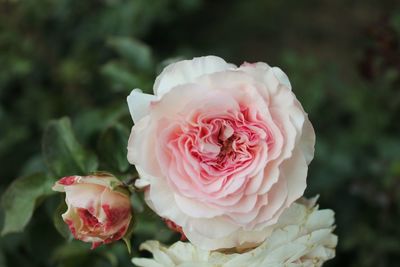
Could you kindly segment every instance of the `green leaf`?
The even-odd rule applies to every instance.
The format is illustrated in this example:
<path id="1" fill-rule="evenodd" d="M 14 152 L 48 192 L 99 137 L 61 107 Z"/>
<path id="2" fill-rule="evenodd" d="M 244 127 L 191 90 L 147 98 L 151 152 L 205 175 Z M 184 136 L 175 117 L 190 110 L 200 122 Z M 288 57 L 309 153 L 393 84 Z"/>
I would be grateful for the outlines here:
<path id="1" fill-rule="evenodd" d="M 40 198 L 48 196 L 54 193 L 51 188 L 53 184 L 53 180 L 44 174 L 33 174 L 35 175 L 28 176 L 15 180 L 7 189 L 2 198 L 2 206 L 4 210 L 5 217 L 4 226 L 1 233 L 3 235 L 14 232 L 21 232 L 27 224 L 32 216 L 34 210 L 37 203 Z"/>
<path id="2" fill-rule="evenodd" d="M 59 177 L 72 174 L 84 174 L 95 171 L 98 166 L 98 161 L 95 154 L 85 151 L 76 139 L 72 129 L 70 119 L 65 117 L 58 120 L 50 121 L 44 133 L 42 143 L 42 151 L 45 162 L 54 175 Z"/>
<path id="3" fill-rule="evenodd" d="M 127 146 L 129 135 L 129 131 L 125 127 L 120 124 L 116 124 L 110 127 L 109 127 L 102 132 L 98 141 L 98 149 L 100 156 L 104 161 L 108 165 L 114 170 L 122 173 L 126 171 L 130 166 L 127 160 Z"/>
<path id="4" fill-rule="evenodd" d="M 125 104 L 125 99 L 119 99 L 119 101 L 114 102 L 110 105 L 99 107 L 101 109 L 91 109 L 84 112 L 79 113 L 74 118 L 74 128 L 79 129 L 79 132 L 76 133 L 76 137 L 83 143 L 87 143 L 90 142 L 93 136 L 98 136 L 101 131 L 106 128 L 125 118 L 131 119 L 130 118 L 129 110 Z"/>
<path id="5" fill-rule="evenodd" d="M 153 60 L 151 50 L 147 45 L 137 40 L 127 37 L 115 37 L 108 40 L 108 44 L 113 48 L 124 58 L 137 69 L 145 71 L 150 71 L 153 67 Z"/>
<path id="6" fill-rule="evenodd" d="M 135 73 L 122 63 L 118 62 L 109 62 L 102 66 L 101 71 L 104 76 L 111 80 L 112 88 L 114 91 L 119 92 L 129 91 L 136 87 L 140 87 L 143 83 L 143 78 L 139 75 Z"/>
<path id="7" fill-rule="evenodd" d="M 65 239 L 72 240 L 72 236 L 70 231 L 67 225 L 62 218 L 62 216 L 61 215 L 66 212 L 67 208 L 68 208 L 63 198 L 53 215 L 53 222 L 56 229 Z"/>

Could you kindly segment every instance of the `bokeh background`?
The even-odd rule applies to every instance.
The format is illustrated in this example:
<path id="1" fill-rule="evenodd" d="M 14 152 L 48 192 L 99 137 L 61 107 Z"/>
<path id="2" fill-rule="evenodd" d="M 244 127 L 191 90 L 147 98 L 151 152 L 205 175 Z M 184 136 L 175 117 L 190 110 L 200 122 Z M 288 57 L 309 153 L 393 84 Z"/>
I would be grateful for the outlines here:
<path id="1" fill-rule="evenodd" d="M 263 61 L 282 68 L 291 80 L 294 91 L 308 113 L 317 134 L 316 154 L 310 168 L 306 196 L 320 195 L 320 207 L 335 209 L 339 242 L 336 258 L 324 266 L 385 267 L 399 266 L 400 258 L 400 8 L 398 1 L 380 0 L 310 0 L 304 1 L 242 0 L 87 0 L 0 0 L 0 193 L 2 197 L 0 216 L 0 267 L 91 266 L 131 266 L 130 258 L 122 242 L 90 251 L 90 245 L 70 240 L 59 221 L 61 194 L 52 194 L 48 186 L 60 176 L 99 169 L 112 172 L 125 179 L 135 171 L 125 160 L 126 144 L 131 124 L 125 98 L 134 87 L 151 92 L 154 79 L 166 63 L 179 59 L 211 54 L 218 55 L 233 63 Z M 168 230 L 158 218 L 143 206 L 138 195 L 133 195 L 133 201 L 137 215 L 137 226 L 132 239 L 133 255 L 137 255 L 140 242 L 153 238 L 170 243 L 180 238 Z"/>

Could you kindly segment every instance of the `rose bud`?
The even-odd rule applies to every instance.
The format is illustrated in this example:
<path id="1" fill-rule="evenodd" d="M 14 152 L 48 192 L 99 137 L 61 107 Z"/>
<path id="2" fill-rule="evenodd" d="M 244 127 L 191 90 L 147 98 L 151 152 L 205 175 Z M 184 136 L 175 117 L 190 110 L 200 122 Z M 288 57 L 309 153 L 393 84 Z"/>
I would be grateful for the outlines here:
<path id="1" fill-rule="evenodd" d="M 123 183 L 110 174 L 100 173 L 88 176 L 70 176 L 64 177 L 55 183 L 53 190 L 66 193 L 66 203 L 68 207 L 67 211 L 61 216 L 68 226 L 73 236 L 77 239 L 87 242 L 92 242 L 92 250 L 102 244 L 107 244 L 123 238 L 127 232 L 132 216 L 129 196 L 129 192 L 121 187 Z"/>

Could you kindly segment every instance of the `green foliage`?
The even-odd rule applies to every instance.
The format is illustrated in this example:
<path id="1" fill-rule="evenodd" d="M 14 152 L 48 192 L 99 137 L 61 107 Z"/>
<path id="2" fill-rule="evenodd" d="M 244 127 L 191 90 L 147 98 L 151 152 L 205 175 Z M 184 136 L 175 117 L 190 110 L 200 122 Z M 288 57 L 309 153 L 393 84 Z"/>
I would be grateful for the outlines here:
<path id="1" fill-rule="evenodd" d="M 70 174 L 85 174 L 97 170 L 98 162 L 96 155 L 88 152 L 83 149 L 78 142 L 75 137 L 72 129 L 70 120 L 67 118 L 63 118 L 63 119 L 51 121 L 46 128 L 43 135 L 42 147 L 43 151 L 43 156 L 47 166 L 56 177 L 61 177 Z"/>
<path id="2" fill-rule="evenodd" d="M 45 197 L 54 193 L 51 189 L 54 180 L 48 178 L 44 173 L 37 174 L 17 179 L 9 187 L 2 197 L 2 208 L 4 209 L 5 217 L 4 225 L 1 234 L 4 235 L 9 233 L 22 231 L 32 216 L 35 206 L 40 199 L 40 198 Z"/>
<path id="3" fill-rule="evenodd" d="M 129 135 L 129 131 L 125 127 L 120 124 L 116 124 L 113 126 L 105 129 L 101 134 L 98 143 L 98 152 L 103 156 L 105 164 L 109 165 L 111 170 L 114 170 L 118 173 L 123 173 L 127 171 L 129 167 L 129 164 L 126 158 L 127 148 L 126 150 Z"/>
<path id="4" fill-rule="evenodd" d="M 113 82 L 112 90 L 116 91 L 116 92 L 120 91 L 124 91 L 127 92 L 127 88 L 133 88 L 141 81 L 141 77 L 129 71 L 129 70 L 125 65 L 125 64 L 118 62 L 109 62 L 102 67 L 102 74 Z"/>
<path id="5" fill-rule="evenodd" d="M 53 223 L 58 232 L 66 239 L 72 239 L 72 235 L 67 225 L 63 220 L 61 215 L 66 212 L 67 208 L 68 208 L 66 203 L 64 199 L 63 198 L 60 202 L 53 215 Z"/>
<path id="6" fill-rule="evenodd" d="M 140 41 L 125 37 L 115 37 L 108 40 L 109 45 L 123 58 L 127 60 L 130 64 L 138 70 L 143 71 L 153 71 L 153 60 L 151 51 L 149 47 Z"/>

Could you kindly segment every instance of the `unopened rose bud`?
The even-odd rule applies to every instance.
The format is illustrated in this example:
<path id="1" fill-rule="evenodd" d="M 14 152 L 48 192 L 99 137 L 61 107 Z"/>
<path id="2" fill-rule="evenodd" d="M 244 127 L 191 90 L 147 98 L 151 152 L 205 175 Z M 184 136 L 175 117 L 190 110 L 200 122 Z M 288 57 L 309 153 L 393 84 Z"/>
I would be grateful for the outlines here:
<path id="1" fill-rule="evenodd" d="M 102 244 L 107 244 L 123 238 L 127 232 L 132 216 L 131 206 L 128 191 L 118 190 L 122 184 L 118 179 L 111 175 L 102 173 L 97 175 L 83 176 L 70 176 L 64 177 L 55 183 L 53 190 L 66 193 L 66 203 L 68 207 L 67 211 L 62 216 L 63 220 L 65 221 L 74 237 L 85 242 L 92 242 L 92 250 Z"/>

